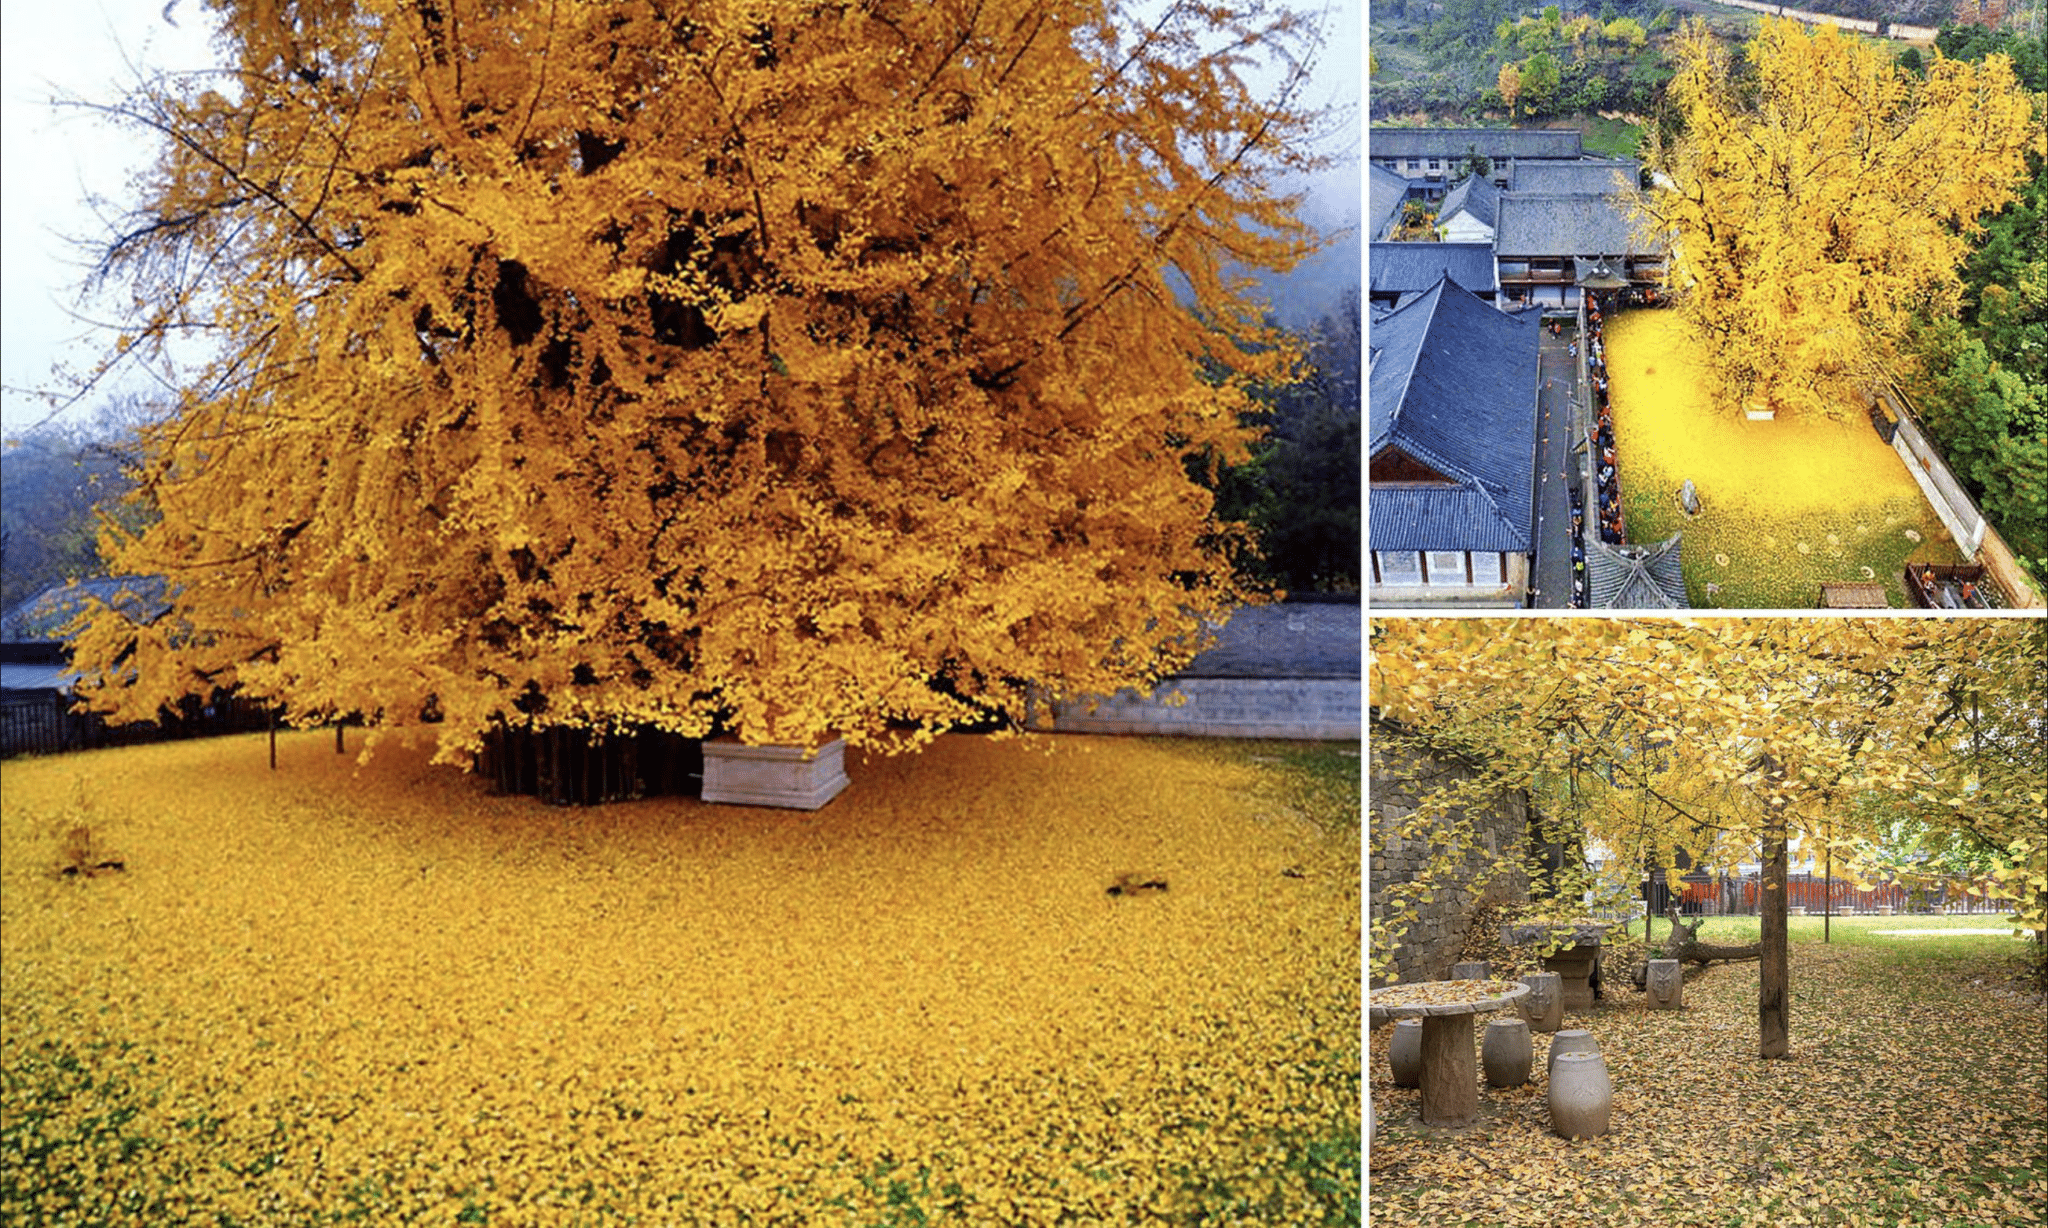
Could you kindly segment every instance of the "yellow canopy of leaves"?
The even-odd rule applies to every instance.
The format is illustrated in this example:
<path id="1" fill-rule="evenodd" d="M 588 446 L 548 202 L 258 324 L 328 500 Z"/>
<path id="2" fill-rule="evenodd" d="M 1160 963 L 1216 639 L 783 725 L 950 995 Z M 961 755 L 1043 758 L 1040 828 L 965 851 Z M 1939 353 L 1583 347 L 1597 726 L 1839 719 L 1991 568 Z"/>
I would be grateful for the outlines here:
<path id="1" fill-rule="evenodd" d="M 1911 312 L 1953 310 L 1958 292 L 1957 269 L 1979 217 L 2010 200 L 2024 176 L 2026 151 L 2048 154 L 2041 116 L 2001 55 L 1974 64 L 1934 57 L 1924 82 L 1898 69 L 1886 49 L 1822 26 L 1809 32 L 1790 19 L 1765 18 L 1740 64 L 1703 27 L 1691 26 L 1676 43 L 1677 71 L 1667 94 L 1681 122 L 1681 136 L 1667 143 L 1653 133 L 1647 152 L 1658 186 L 1635 196 L 1636 221 L 1652 236 L 1673 240 L 1667 278 L 1691 324 L 1712 346 L 1715 401 L 1728 413 L 1754 407 L 1804 414 L 1857 415 L 1886 376 L 1891 347 Z"/>
<path id="2" fill-rule="evenodd" d="M 1271 177 L 1309 164 L 1297 144 L 1312 116 L 1256 97 L 1242 74 L 1253 51 L 1301 52 L 1303 24 L 1188 5 L 1137 31 L 1091 3 L 573 3 L 530 5 L 226 2 L 233 85 L 200 94 L 163 82 L 116 110 L 167 137 L 146 210 L 109 252 L 105 272 L 135 281 L 149 347 L 197 320 L 224 343 L 153 444 L 145 497 L 161 521 L 111 548 L 119 569 L 173 578 L 175 612 L 147 627 L 99 610 L 75 641 L 94 704 L 124 719 L 148 718 L 175 696 L 227 684 L 286 702 L 298 720 L 356 711 L 387 727 L 438 719 L 444 759 L 473 747 L 493 721 L 734 729 L 747 741 L 804 744 L 828 734 L 917 741 L 957 720 L 1022 711 L 1028 684 L 1060 695 L 1147 684 L 1192 656 L 1204 623 L 1243 599 L 1195 467 L 1245 457 L 1248 383 L 1285 377 L 1293 361 L 1226 269 L 1288 266 L 1308 244 Z"/>

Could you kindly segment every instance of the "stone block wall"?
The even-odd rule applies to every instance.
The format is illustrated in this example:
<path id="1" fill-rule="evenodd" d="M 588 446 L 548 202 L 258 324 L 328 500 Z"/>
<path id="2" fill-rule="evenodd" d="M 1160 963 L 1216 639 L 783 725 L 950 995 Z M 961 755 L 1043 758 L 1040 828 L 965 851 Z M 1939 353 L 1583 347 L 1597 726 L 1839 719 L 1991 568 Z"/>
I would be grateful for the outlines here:
<path id="1" fill-rule="evenodd" d="M 1357 740 L 1361 733 L 1361 681 L 1356 678 L 1183 678 L 1164 681 L 1149 698 L 1132 691 L 1056 704 L 1053 708 L 1053 728 L 1061 732 L 1319 740 Z"/>
<path id="2" fill-rule="evenodd" d="M 1463 947 L 1474 910 L 1483 904 L 1518 903 L 1527 899 L 1527 879 L 1519 868 L 1528 845 L 1531 806 L 1523 790 L 1504 790 L 1484 809 L 1453 812 L 1452 822 L 1462 813 L 1472 822 L 1478 841 L 1447 881 L 1439 878 L 1434 898 L 1421 906 L 1420 915 L 1395 951 L 1395 963 L 1401 982 L 1442 979 Z M 1398 828 L 1417 808 L 1420 799 L 1442 779 L 1469 779 L 1474 773 L 1453 759 L 1393 743 L 1394 728 L 1373 721 L 1367 815 L 1371 824 L 1369 878 L 1371 919 L 1381 919 L 1383 889 L 1413 880 L 1441 846 L 1432 841 L 1399 838 Z M 1480 890 L 1473 887 L 1482 867 L 1503 856 L 1516 865 Z"/>

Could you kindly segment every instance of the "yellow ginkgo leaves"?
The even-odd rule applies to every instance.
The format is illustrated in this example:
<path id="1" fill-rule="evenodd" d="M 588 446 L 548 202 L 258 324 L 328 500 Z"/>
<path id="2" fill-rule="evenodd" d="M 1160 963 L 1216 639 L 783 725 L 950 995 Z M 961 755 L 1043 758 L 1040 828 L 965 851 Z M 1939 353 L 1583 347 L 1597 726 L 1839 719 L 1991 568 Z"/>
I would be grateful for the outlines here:
<path id="1" fill-rule="evenodd" d="M 1923 80 L 1898 67 L 1886 47 L 1821 26 L 1809 32 L 1791 19 L 1767 18 L 1743 52 L 1743 67 L 1718 38 L 1697 24 L 1680 35 L 1669 97 L 1683 135 L 1667 141 L 1651 133 L 1648 161 L 1657 173 L 1657 187 L 1638 195 L 1637 217 L 1644 230 L 1670 245 L 1669 283 L 1697 333 L 1710 340 L 1709 385 L 1717 412 L 1734 415 L 1746 406 L 1779 410 L 1779 417 L 1860 419 L 1868 397 L 1887 378 L 1891 351 L 1911 313 L 1956 302 L 1958 264 L 1978 217 L 2010 200 L 2024 175 L 2026 153 L 2048 154 L 2035 106 L 2002 55 L 1974 64 L 1935 57 Z"/>
<path id="2" fill-rule="evenodd" d="M 1243 56 L 1297 57 L 1314 36 L 1303 18 L 1254 6 L 1178 6 L 1134 32 L 1118 7 L 906 0 L 843 8 L 716 0 L 683 19 L 649 3 L 454 7 L 373 1 L 235 7 L 223 26 L 239 92 L 186 98 L 169 78 L 124 105 L 167 136 L 145 217 L 178 217 L 109 260 L 148 303 L 203 304 L 222 349 L 171 422 L 152 434 L 142 494 L 158 522 L 107 547 L 119 570 L 176 577 L 175 613 L 143 627 L 102 610 L 76 643 L 93 702 L 123 719 L 145 719 L 178 697 L 234 684 L 310 720 L 346 712 L 383 726 L 433 725 L 444 761 L 462 761 L 494 724 L 651 725 L 693 737 L 721 724 L 751 742 L 917 745 L 951 724 L 1024 714 L 1028 696 L 1104 693 L 1157 680 L 1199 650 L 1203 626 L 1248 598 L 1229 562 L 1235 538 L 1190 470 L 1247 459 L 1249 388 L 1288 377 L 1294 362 L 1230 269 L 1287 266 L 1308 249 L 1307 232 L 1267 184 L 1315 159 L 1297 147 L 1312 117 L 1246 90 Z M 176 312 L 137 333 L 139 347 L 161 353 Z"/>
<path id="3" fill-rule="evenodd" d="M 0 1220 L 152 1225 L 251 1213 L 257 1222 L 465 1223 L 697 1222 L 705 1208 L 746 1208 L 763 1223 L 883 1222 L 914 1207 L 932 1220 L 1199 1218 L 1321 1223 L 1358 1199 L 1359 861 L 1355 826 L 1325 832 L 1293 815 L 1289 780 L 1233 754 L 1133 741 L 1062 739 L 1052 751 L 964 737 L 856 767 L 862 786 L 814 816 L 656 800 L 567 813 L 523 799 L 492 798 L 421 750 L 387 749 L 361 770 L 318 734 L 285 735 L 274 776 L 258 739 L 233 738 L 100 753 L 89 777 L 94 813 L 130 869 L 86 882 L 53 873 L 62 839 L 47 817 L 73 804 L 73 762 L 8 761 L 0 817 L 0 1023 Z M 1103 889 L 1134 864 L 1164 868 L 1173 889 L 1122 900 Z"/>

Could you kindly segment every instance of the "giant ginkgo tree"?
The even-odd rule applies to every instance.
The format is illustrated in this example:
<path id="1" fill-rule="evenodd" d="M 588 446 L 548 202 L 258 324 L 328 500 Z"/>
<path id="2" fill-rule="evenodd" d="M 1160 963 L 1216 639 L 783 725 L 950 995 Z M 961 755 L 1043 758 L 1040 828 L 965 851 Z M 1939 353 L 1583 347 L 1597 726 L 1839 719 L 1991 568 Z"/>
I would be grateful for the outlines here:
<path id="1" fill-rule="evenodd" d="M 1935 57 L 1922 78 L 1899 68 L 1886 47 L 1822 26 L 1809 31 L 1791 19 L 1768 18 L 1738 55 L 1695 22 L 1674 43 L 1676 73 L 1665 94 L 1666 125 L 1652 131 L 1646 154 L 1656 184 L 1634 195 L 1634 212 L 1649 241 L 1670 246 L 1668 279 L 1682 313 L 1707 346 L 1711 392 L 1724 409 L 1859 416 L 1872 393 L 1894 376 L 1897 345 L 1915 314 L 1952 314 L 1961 294 L 1957 270 L 1981 217 L 2011 200 L 2025 177 L 2025 154 L 2048 152 L 2040 101 L 2027 95 L 2002 55 L 1975 64 Z"/>
<path id="2" fill-rule="evenodd" d="M 1782 619 L 1722 620 L 1521 620 L 1511 623 L 1413 619 L 1375 621 L 1371 632 L 1370 699 L 1377 712 L 1477 766 L 1431 792 L 1393 835 L 1435 843 L 1438 853 L 1417 882 L 1386 887 L 1372 935 L 1373 972 L 1383 975 L 1420 895 L 1449 880 L 1476 842 L 1458 829 L 1464 805 L 1502 788 L 1532 788 L 1548 796 L 1553 826 L 1568 823 L 1623 861 L 1629 890 L 1645 865 L 1677 870 L 1681 857 L 1716 871 L 1754 857 L 1762 863 L 1760 1055 L 1782 1057 L 1790 1048 L 1786 881 L 1792 840 L 1851 874 L 1876 873 L 1872 850 L 1888 842 L 1887 821 L 1898 814 L 1976 843 L 1994 866 L 1981 887 L 2009 900 L 2038 960 L 2048 931 L 2048 839 L 2041 817 L 2048 802 L 2048 623 L 2030 620 Z"/>
<path id="3" fill-rule="evenodd" d="M 175 360 L 193 332 L 211 341 L 139 474 L 156 523 L 109 545 L 121 570 L 170 578 L 173 610 L 146 626 L 104 610 L 75 639 L 91 702 L 125 719 L 222 685 L 281 702 L 298 721 L 351 712 L 386 727 L 437 721 L 443 758 L 459 757 L 496 725 L 731 729 L 746 741 L 807 744 L 831 732 L 900 746 L 961 721 L 1024 713 L 1027 695 L 1096 692 L 1154 680 L 1192 656 L 1205 623 L 1247 596 L 1227 560 L 1236 529 L 1215 519 L 1201 471 L 1245 457 L 1247 388 L 1285 376 L 1292 360 L 1232 271 L 1289 265 L 1311 242 L 1278 184 L 1309 165 L 1312 115 L 1294 103 L 1315 32 L 1296 15 L 1180 2 L 1122 10 L 1081 0 L 605 0 L 217 0 L 226 72 L 150 83 L 109 113 L 161 135 L 163 154 L 101 268 L 136 304 L 124 350 Z"/>

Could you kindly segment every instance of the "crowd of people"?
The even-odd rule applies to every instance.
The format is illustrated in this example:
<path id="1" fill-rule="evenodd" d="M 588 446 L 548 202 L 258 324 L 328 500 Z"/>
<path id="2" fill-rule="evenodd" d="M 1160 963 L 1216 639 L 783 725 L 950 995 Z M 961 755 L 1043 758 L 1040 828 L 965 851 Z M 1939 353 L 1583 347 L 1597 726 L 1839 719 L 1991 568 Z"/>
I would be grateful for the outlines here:
<path id="1" fill-rule="evenodd" d="M 1602 542 L 1619 545 L 1623 540 L 1623 520 L 1614 431 L 1610 405 L 1608 373 L 1604 362 L 1603 317 L 1599 295 L 1586 305 L 1586 341 L 1588 349 L 1587 376 L 1595 412 L 1595 422 L 1589 441 L 1595 456 L 1595 473 L 1599 504 L 1599 525 Z"/>
<path id="2" fill-rule="evenodd" d="M 1593 295 L 1586 305 L 1584 342 L 1587 348 L 1587 379 L 1596 418 L 1587 440 L 1593 454 L 1598 504 L 1597 520 L 1601 541 L 1617 545 L 1623 541 L 1624 528 L 1614 428 L 1609 400 L 1609 380 L 1604 358 L 1603 317 L 1603 295 Z M 1569 483 L 1573 606 L 1584 609 L 1588 603 L 1585 537 L 1585 505 L 1580 485 Z M 1575 360 L 1578 355 L 1578 341 L 1567 350 Z"/>

